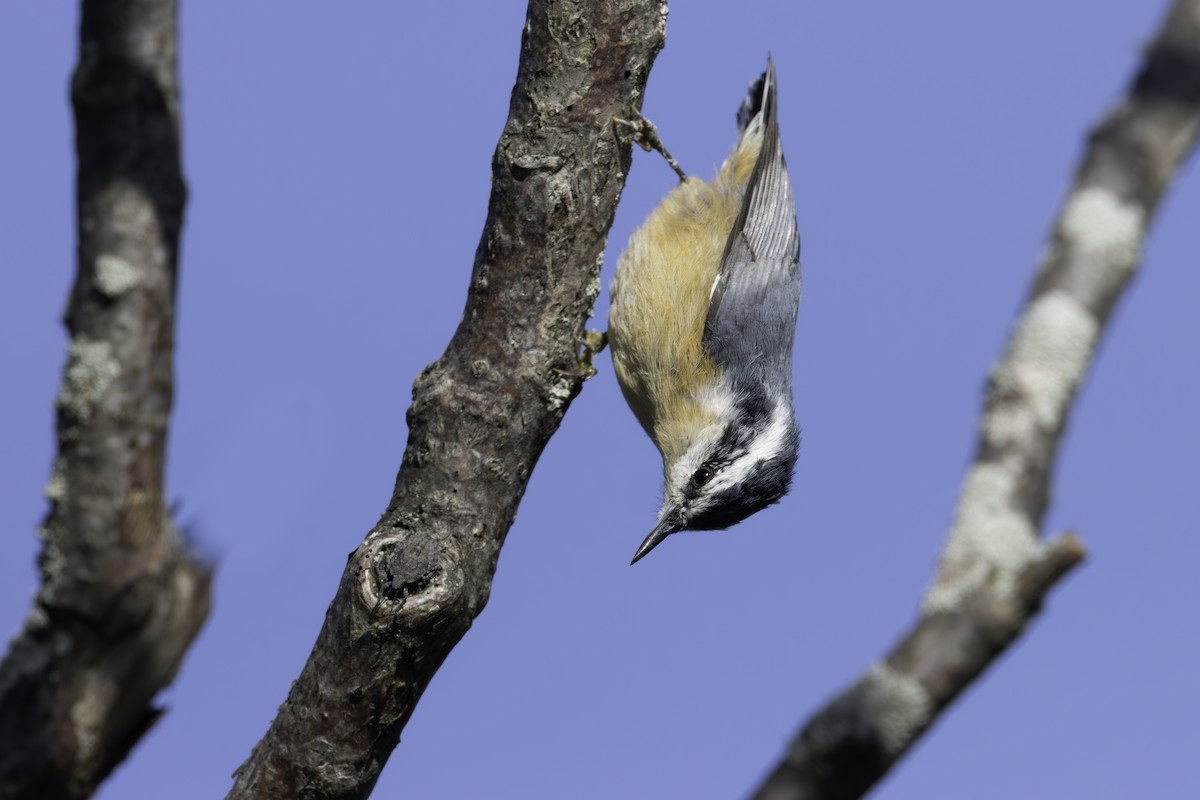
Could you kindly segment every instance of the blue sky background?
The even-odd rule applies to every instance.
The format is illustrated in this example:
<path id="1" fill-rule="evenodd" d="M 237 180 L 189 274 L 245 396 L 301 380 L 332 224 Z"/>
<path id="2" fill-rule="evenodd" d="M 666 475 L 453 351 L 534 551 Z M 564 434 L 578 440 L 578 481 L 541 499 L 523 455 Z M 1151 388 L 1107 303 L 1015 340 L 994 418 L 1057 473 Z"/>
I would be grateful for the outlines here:
<path id="1" fill-rule="evenodd" d="M 1065 0 L 975 4 L 937 0 L 896 3 L 694 2 L 675 3 L 644 106 L 686 171 L 710 177 L 734 140 L 734 111 L 771 50 L 779 67 L 781 129 L 797 196 L 805 284 L 796 347 L 796 403 L 805 438 L 792 496 L 727 533 L 678 535 L 632 569 L 627 561 L 651 526 L 661 492 L 659 458 L 620 398 L 607 356 L 544 453 L 504 549 L 489 605 L 430 686 L 376 790 L 375 797 L 739 798 L 754 786 L 807 715 L 870 663 L 910 624 L 941 547 L 972 440 L 984 380 L 1026 289 L 1088 130 L 1124 88 L 1167 3 Z M 404 413 L 415 373 L 439 355 L 458 322 L 487 203 L 490 157 L 503 124 L 516 67 L 524 3 L 183 3 L 181 56 L 186 173 L 192 191 L 183 242 L 177 368 L 168 486 L 185 522 L 219 561 L 214 612 L 164 700 L 171 710 L 100 792 L 101 798 L 219 798 L 302 668 L 349 553 L 385 508 L 405 439 Z M 1053 593 L 1044 615 L 876 791 L 880 798 L 1194 796 L 1200 650 L 1195 587 L 1198 534 L 1200 177 L 1192 163 L 1162 207 L 1139 278 L 1117 312 L 1069 429 L 1056 475 L 1050 529 L 1075 528 L 1089 544 L 1092 559 Z M 0 499 L 5 535 L 0 563 L 0 639 L 17 633 L 36 585 L 34 535 L 53 452 L 52 407 L 66 346 L 59 320 L 73 272 L 73 153 L 66 83 L 77 53 L 74 3 L 9 0 L 0 11 L 0 371 Z M 627 236 L 675 181 L 662 159 L 638 151 L 606 254 L 605 287 Z"/>

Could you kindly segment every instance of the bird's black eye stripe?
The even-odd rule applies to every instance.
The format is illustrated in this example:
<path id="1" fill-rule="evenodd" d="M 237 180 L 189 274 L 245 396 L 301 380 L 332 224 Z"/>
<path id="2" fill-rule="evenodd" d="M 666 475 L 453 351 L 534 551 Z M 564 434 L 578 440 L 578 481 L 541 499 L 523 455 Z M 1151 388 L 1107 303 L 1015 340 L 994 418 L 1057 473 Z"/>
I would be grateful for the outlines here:
<path id="1" fill-rule="evenodd" d="M 702 486 L 708 483 L 714 475 L 713 470 L 708 467 L 701 467 L 692 475 L 692 484 L 698 487 Z"/>

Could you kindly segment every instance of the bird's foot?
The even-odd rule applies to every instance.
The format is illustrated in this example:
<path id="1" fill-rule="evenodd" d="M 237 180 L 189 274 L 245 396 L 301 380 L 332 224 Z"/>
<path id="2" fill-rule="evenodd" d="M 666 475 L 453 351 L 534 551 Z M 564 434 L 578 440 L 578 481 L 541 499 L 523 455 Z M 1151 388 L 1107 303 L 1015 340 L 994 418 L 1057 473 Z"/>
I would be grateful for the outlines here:
<path id="1" fill-rule="evenodd" d="M 655 125 L 639 113 L 635 120 L 630 120 L 614 117 L 613 122 L 619 128 L 624 128 L 630 130 L 632 140 L 647 152 L 658 151 L 666 160 L 682 181 L 687 177 L 677 162 L 670 154 L 665 147 Z"/>

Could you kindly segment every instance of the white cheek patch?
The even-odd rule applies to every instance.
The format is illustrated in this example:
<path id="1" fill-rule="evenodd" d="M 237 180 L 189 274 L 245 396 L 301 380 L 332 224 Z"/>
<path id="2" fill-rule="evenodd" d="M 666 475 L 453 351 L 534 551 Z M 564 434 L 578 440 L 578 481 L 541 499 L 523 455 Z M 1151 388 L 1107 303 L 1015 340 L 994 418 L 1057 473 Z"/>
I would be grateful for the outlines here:
<path id="1" fill-rule="evenodd" d="M 789 450 L 792 431 L 790 406 L 785 402 L 777 402 L 765 427 L 752 438 L 745 452 L 717 471 L 690 504 L 689 513 L 694 516 L 710 507 L 715 496 L 745 484 L 759 463 L 776 458 Z M 698 399 L 712 414 L 718 422 L 700 431 L 682 457 L 669 467 L 662 513 L 666 512 L 680 502 L 695 473 L 709 460 L 728 425 L 735 424 L 738 416 L 737 395 L 728 387 L 719 384 L 705 391 Z"/>
<path id="2" fill-rule="evenodd" d="M 791 428 L 791 417 L 790 410 L 785 403 L 776 403 L 773 409 L 770 421 L 764 431 L 752 441 L 747 454 L 744 458 L 752 465 L 778 456 L 786 447 Z"/>
<path id="3" fill-rule="evenodd" d="M 765 429 L 752 439 L 746 452 L 717 473 L 706 488 L 705 495 L 712 495 L 743 484 L 760 462 L 766 461 L 779 456 L 786 448 L 791 426 L 789 410 L 785 404 L 779 402 L 774 408 L 770 419 Z"/>

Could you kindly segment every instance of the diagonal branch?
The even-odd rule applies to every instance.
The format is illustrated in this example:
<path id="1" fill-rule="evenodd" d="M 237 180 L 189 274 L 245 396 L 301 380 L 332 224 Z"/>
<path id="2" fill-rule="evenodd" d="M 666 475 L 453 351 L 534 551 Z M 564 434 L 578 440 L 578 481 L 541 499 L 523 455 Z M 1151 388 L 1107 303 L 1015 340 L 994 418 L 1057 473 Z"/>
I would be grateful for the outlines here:
<path id="1" fill-rule="evenodd" d="M 79 64 L 71 87 L 77 126 L 78 269 L 65 317 L 71 343 L 57 404 L 58 455 L 46 494 L 52 506 L 42 528 L 41 585 L 31 613 L 0 669 L 0 798 L 87 798 L 158 717 L 152 698 L 171 681 L 209 610 L 210 569 L 188 553 L 165 508 L 163 470 L 168 418 L 172 399 L 172 359 L 178 246 L 186 193 L 180 165 L 175 0 L 85 0 L 82 9 Z"/>
<path id="2" fill-rule="evenodd" d="M 1094 132 L 1052 234 L 1051 245 L 1010 338 L 1005 355 L 992 371 L 983 413 L 977 454 L 967 472 L 954 523 L 935 580 L 924 600 L 919 620 L 889 654 L 809 720 L 756 794 L 758 800 L 857 798 L 871 788 L 899 759 L 956 696 L 1023 632 L 1055 582 L 1085 557 L 1082 544 L 1071 534 L 1043 542 L 1038 538 L 1049 495 L 1050 474 L 1072 404 L 1112 310 L 1138 266 L 1142 243 L 1165 189 L 1195 145 L 1200 127 L 1200 0 L 1176 0 L 1129 91 Z"/>
<path id="3" fill-rule="evenodd" d="M 408 418 L 410 437 L 387 511 L 350 558 L 309 660 L 265 736 L 237 772 L 229 798 L 367 797 L 427 684 L 486 603 L 500 550 L 536 461 L 582 384 L 578 342 L 596 296 L 605 241 L 630 163 L 629 142 L 618 142 L 611 119 L 638 111 L 651 65 L 663 42 L 666 8 L 661 0 L 579 3 L 562 0 L 530 0 L 508 120 L 495 153 L 489 213 L 476 256 L 463 319 L 443 356 L 416 379 Z"/>

